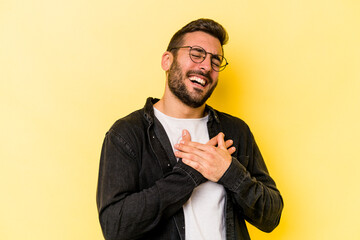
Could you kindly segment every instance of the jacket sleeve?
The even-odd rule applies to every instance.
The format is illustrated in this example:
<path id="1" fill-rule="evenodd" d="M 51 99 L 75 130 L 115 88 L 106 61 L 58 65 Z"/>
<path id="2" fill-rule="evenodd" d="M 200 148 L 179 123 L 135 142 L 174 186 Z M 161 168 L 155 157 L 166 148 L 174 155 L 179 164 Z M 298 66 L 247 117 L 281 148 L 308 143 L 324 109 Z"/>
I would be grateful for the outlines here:
<path id="1" fill-rule="evenodd" d="M 134 146 L 132 146 L 119 135 L 109 131 L 106 136 L 103 144 L 100 162 L 97 192 L 97 204 L 100 222 L 105 239 L 109 240 L 122 239 L 137 239 L 156 227 L 160 221 L 175 214 L 189 198 L 194 188 L 205 181 L 201 174 L 179 161 L 170 173 L 161 178 L 147 189 L 139 189 L 139 182 L 140 166 L 142 161 L 134 152 Z"/>
<path id="2" fill-rule="evenodd" d="M 249 138 L 246 155 L 237 156 L 237 158 L 233 157 L 232 162 L 227 170 L 219 182 L 221 184 L 229 191 L 238 214 L 244 217 L 249 222 L 261 230 L 267 232 L 271 232 L 279 223 L 283 207 L 283 199 L 278 190 L 274 181 L 270 176 L 264 161 L 257 145 L 251 133 L 249 133 L 250 137 Z"/>

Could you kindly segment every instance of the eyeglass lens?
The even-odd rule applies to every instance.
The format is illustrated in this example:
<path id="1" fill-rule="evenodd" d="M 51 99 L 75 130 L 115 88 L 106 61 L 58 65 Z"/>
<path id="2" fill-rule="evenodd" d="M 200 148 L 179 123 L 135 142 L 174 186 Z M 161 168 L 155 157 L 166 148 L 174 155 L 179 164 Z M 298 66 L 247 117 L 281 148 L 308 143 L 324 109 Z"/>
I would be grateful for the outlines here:
<path id="1" fill-rule="evenodd" d="M 203 62 L 205 59 L 207 54 L 209 54 L 202 48 L 197 46 L 195 47 L 191 47 L 190 50 L 190 57 L 194 62 L 199 63 Z M 212 68 L 217 71 L 222 70 L 225 68 L 226 64 L 226 60 L 224 63 L 224 59 L 223 56 L 219 55 L 212 55 L 211 53 L 211 58 Z"/>

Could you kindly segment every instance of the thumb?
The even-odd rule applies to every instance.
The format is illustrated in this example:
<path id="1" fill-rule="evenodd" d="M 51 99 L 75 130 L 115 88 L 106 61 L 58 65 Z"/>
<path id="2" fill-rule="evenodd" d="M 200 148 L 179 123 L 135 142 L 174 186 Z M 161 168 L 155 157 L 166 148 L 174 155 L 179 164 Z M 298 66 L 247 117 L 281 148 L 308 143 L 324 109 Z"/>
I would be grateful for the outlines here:
<path id="1" fill-rule="evenodd" d="M 182 140 L 186 142 L 191 141 L 191 136 L 188 130 L 184 129 L 182 132 Z"/>

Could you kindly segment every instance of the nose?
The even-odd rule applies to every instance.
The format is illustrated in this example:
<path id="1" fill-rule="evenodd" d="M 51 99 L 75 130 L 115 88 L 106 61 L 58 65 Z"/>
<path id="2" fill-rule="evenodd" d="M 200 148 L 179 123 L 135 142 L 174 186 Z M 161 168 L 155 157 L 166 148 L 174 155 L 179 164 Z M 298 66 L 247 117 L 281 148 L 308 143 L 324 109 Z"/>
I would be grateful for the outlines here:
<path id="1" fill-rule="evenodd" d="M 205 71 L 208 72 L 212 70 L 211 61 L 211 56 L 212 55 L 208 54 L 207 55 L 203 62 L 199 63 L 199 67 Z"/>

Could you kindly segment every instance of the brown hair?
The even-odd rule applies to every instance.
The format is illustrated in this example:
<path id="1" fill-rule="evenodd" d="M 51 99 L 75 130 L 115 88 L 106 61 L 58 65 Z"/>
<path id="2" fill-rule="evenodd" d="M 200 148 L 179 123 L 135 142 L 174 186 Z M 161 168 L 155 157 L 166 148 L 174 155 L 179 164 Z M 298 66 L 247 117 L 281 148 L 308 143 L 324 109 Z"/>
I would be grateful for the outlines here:
<path id="1" fill-rule="evenodd" d="M 189 23 L 175 33 L 171 39 L 167 49 L 167 51 L 169 51 L 173 48 L 181 46 L 183 39 L 185 34 L 193 32 L 200 31 L 207 33 L 211 35 L 219 40 L 221 45 L 222 46 L 226 44 L 228 40 L 228 35 L 226 31 L 223 26 L 213 20 L 209 19 L 201 18 L 202 19 L 195 20 Z"/>

